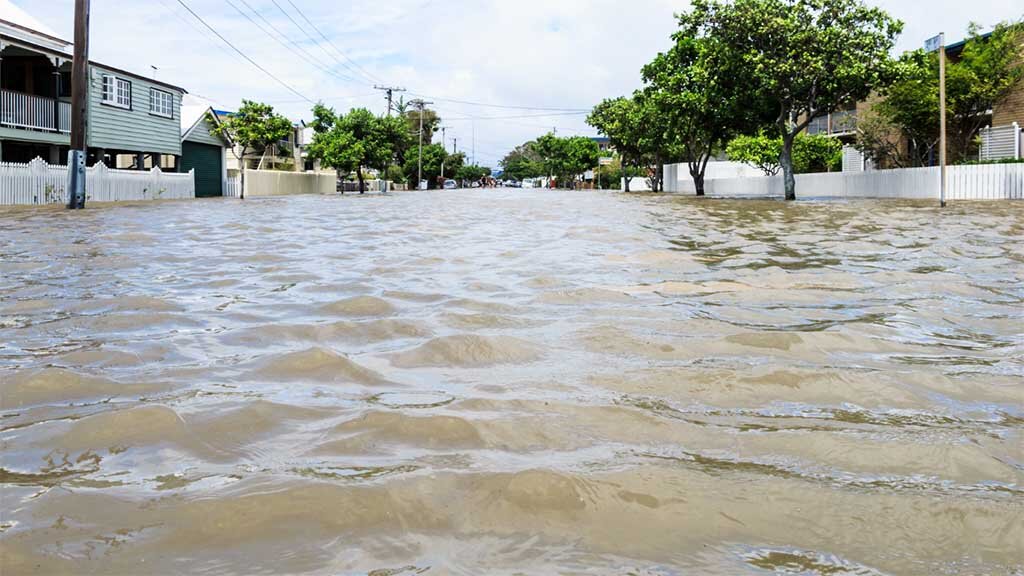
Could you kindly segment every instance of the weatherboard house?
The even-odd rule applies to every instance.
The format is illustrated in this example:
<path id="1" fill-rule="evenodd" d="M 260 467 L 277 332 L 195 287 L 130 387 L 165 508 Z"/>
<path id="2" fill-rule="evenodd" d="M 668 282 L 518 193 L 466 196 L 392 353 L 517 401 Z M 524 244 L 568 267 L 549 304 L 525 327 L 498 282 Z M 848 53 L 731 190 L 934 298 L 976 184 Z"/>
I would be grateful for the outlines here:
<path id="1" fill-rule="evenodd" d="M 28 162 L 37 156 L 52 164 L 65 164 L 70 143 L 72 43 L 62 39 L 40 22 L 7 0 L 0 0 L 0 160 L 7 162 Z M 89 166 L 102 160 L 110 168 L 178 170 L 182 150 L 180 121 L 181 101 L 186 91 L 176 86 L 95 62 L 90 62 L 87 137 Z"/>

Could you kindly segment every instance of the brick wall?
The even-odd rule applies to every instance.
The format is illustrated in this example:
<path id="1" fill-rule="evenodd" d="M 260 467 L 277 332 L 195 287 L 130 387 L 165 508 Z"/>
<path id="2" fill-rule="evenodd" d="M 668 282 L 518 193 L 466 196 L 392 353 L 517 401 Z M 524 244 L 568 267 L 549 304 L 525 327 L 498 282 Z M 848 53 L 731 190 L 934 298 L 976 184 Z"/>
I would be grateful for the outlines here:
<path id="1" fill-rule="evenodd" d="M 1015 122 L 1024 127 L 1024 80 L 1018 83 L 1013 91 L 1006 100 L 994 107 L 993 114 L 992 125 L 997 127 L 1011 124 Z"/>

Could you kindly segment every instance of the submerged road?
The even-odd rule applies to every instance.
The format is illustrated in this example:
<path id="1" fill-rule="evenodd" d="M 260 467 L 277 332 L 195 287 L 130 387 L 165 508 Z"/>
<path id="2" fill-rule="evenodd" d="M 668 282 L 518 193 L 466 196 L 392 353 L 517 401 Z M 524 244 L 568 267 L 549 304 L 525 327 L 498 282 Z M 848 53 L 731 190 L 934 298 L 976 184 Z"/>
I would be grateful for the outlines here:
<path id="1" fill-rule="evenodd" d="M 0 573 L 19 574 L 375 574 L 754 574 L 1015 574 L 1024 569 L 1024 203 L 955 204 L 946 210 L 899 202 L 791 203 L 536 190 L 473 190 L 363 196 L 193 201 L 92 207 L 82 213 L 45 209 L 0 209 Z"/>

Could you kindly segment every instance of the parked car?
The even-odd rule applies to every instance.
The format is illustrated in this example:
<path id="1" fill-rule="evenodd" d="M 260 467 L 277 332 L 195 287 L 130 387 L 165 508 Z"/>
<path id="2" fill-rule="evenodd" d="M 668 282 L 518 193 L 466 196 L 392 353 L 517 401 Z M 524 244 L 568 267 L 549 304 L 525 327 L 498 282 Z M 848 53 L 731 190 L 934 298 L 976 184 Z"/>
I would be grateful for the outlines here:
<path id="1" fill-rule="evenodd" d="M 458 187 L 456 180 L 448 179 L 444 181 L 443 188 L 446 190 L 450 190 L 457 189 Z"/>
<path id="2" fill-rule="evenodd" d="M 532 180 L 526 179 L 522 181 L 521 186 L 523 188 L 535 188 L 535 182 Z"/>

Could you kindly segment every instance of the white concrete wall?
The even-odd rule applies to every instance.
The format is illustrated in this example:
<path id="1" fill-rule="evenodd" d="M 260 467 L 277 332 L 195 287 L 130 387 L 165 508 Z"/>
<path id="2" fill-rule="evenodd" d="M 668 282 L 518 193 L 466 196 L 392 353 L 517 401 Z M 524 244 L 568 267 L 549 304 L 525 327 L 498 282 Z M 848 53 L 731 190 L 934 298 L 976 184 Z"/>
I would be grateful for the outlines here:
<path id="1" fill-rule="evenodd" d="M 796 176 L 797 198 L 879 198 L 938 199 L 940 195 L 940 169 L 936 167 L 894 170 L 880 170 L 860 172 L 806 174 Z M 1024 164 L 996 164 L 973 166 L 952 166 L 948 168 L 948 200 L 1024 199 Z M 720 197 L 780 197 L 784 195 L 783 181 L 781 176 L 768 177 L 711 179 L 705 182 L 705 195 Z M 680 186 L 680 194 L 695 194 L 691 180 L 687 186 Z"/>
<path id="2" fill-rule="evenodd" d="M 336 176 L 334 172 L 299 172 L 256 170 L 245 170 L 245 197 L 251 197 L 314 194 L 332 194 L 336 192 L 337 186 Z"/>
<path id="3" fill-rule="evenodd" d="M 746 178 L 763 177 L 764 173 L 758 169 L 743 163 L 730 161 L 710 161 L 705 171 L 705 181 L 717 179 L 732 178 Z M 664 184 L 666 192 L 685 192 L 694 193 L 694 187 L 692 178 L 689 172 L 689 167 L 687 163 L 665 164 L 665 180 Z"/>

